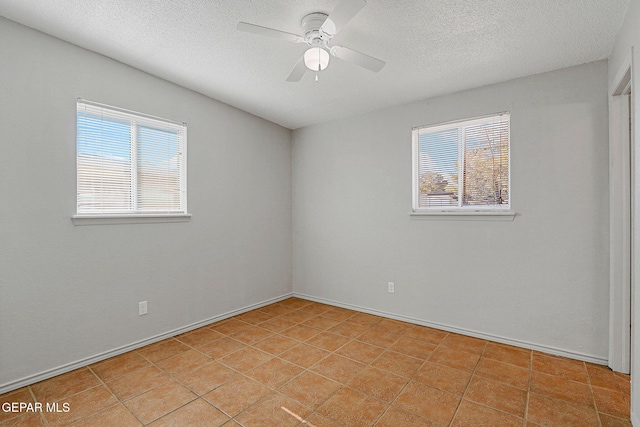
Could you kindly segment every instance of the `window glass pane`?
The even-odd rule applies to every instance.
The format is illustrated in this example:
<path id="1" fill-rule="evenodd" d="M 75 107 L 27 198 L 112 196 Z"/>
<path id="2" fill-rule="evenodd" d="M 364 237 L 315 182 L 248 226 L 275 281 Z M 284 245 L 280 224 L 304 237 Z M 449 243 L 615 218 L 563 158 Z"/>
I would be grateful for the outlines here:
<path id="1" fill-rule="evenodd" d="M 420 208 L 439 207 L 458 207 L 458 128 L 433 132 L 420 134 L 418 142 L 419 148 L 418 170 L 419 190 L 419 200 L 418 204 Z"/>
<path id="2" fill-rule="evenodd" d="M 180 156 L 177 131 L 160 129 L 139 125 L 137 129 L 138 188 L 138 209 L 149 211 L 180 211 Z"/>
<path id="3" fill-rule="evenodd" d="M 509 203 L 509 185 L 508 122 L 492 122 L 466 127 L 464 131 L 464 144 L 465 148 L 464 159 L 464 164 L 463 206 L 477 206 L 500 205 Z"/>
<path id="4" fill-rule="evenodd" d="M 77 112 L 77 151 L 78 195 L 77 200 L 79 213 L 120 212 L 130 210 L 132 202 L 131 185 L 131 135 L 129 122 L 85 112 Z"/>

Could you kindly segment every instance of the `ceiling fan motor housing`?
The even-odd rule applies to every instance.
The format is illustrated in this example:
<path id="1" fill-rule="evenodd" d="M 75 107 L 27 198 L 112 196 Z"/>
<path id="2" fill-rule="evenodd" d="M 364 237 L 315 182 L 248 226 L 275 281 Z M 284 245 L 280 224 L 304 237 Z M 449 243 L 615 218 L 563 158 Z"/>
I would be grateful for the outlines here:
<path id="1" fill-rule="evenodd" d="M 319 12 L 309 14 L 302 18 L 301 25 L 304 32 L 304 37 L 305 41 L 309 46 L 316 47 L 326 47 L 332 36 L 322 32 L 321 28 L 328 16 L 327 14 Z"/>

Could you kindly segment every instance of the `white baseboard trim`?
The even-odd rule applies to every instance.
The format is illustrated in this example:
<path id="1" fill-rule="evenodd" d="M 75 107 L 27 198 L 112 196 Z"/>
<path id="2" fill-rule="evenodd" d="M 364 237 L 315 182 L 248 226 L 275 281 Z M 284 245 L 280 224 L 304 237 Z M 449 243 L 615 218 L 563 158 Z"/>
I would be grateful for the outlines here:
<path id="1" fill-rule="evenodd" d="M 602 365 L 608 365 L 608 359 L 572 351 L 528 342 L 499 336 L 476 331 L 423 320 L 411 317 L 344 303 L 295 292 L 294 291 L 293 296 L 299 298 L 339 307 L 393 319 L 455 333 L 501 343 L 554 355 Z"/>
<path id="2" fill-rule="evenodd" d="M 194 323 L 120 347 L 72 362 L 9 382 L 0 385 L 0 395 L 56 376 L 57 376 L 101 361 L 145 346 L 216 322 L 274 303 L 278 302 L 293 296 L 293 292 L 284 295 L 270 299 L 234 310 Z"/>
<path id="3" fill-rule="evenodd" d="M 632 412 L 631 415 L 631 422 L 633 427 L 640 427 L 640 418 L 637 416 L 639 415 Z"/>

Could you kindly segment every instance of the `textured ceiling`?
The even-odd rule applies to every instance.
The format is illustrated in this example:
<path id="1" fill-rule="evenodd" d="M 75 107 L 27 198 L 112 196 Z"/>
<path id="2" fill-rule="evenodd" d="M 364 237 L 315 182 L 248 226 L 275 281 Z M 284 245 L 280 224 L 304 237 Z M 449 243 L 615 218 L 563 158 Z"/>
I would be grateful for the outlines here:
<path id="1" fill-rule="evenodd" d="M 243 21 L 300 34 L 300 18 L 311 12 L 330 12 L 339 0 L 0 0 L 0 15 L 72 43 L 107 56 L 292 129 L 457 91 L 606 58 L 609 54 L 630 0 L 368 0 L 366 7 L 334 38 L 334 42 L 384 60 L 388 63 L 378 74 L 334 58 L 316 82 L 309 71 L 298 84 L 284 81 L 305 49 L 305 45 L 236 31 L 237 22 Z"/>

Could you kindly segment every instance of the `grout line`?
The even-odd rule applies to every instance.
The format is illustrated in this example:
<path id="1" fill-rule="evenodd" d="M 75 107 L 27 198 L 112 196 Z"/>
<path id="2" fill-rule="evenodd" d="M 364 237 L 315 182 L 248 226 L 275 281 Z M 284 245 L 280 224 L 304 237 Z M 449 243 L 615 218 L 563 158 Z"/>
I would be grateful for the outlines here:
<path id="1" fill-rule="evenodd" d="M 48 420 L 45 415 L 44 412 L 40 412 L 40 417 L 45 427 L 50 427 Z M 32 398 L 34 402 L 37 402 L 38 401 L 31 387 L 32 386 L 27 386 L 27 389 Z"/>
<path id="2" fill-rule="evenodd" d="M 525 427 L 528 423 L 528 413 L 529 405 L 531 390 L 531 385 L 533 365 L 533 351 L 530 351 L 529 364 L 529 376 L 528 380 L 526 397 L 525 401 L 524 420 Z"/>
<path id="3" fill-rule="evenodd" d="M 482 358 L 482 356 L 486 350 L 488 342 L 485 339 L 485 345 L 472 371 L 468 381 L 459 400 L 453 415 L 449 423 L 450 426 L 454 421 L 458 413 L 472 380 L 473 380 L 475 373 L 479 363 Z M 491 409 L 496 409 L 495 407 Z M 485 406 L 487 405 L 482 405 Z"/>
<path id="4" fill-rule="evenodd" d="M 589 389 L 593 404 L 596 414 L 596 419 L 599 427 L 602 427 L 602 423 L 600 415 L 600 411 L 598 410 L 598 406 L 595 399 L 595 394 L 593 388 L 593 386 L 591 380 L 591 375 L 586 365 L 587 364 L 583 362 L 583 366 L 586 373 L 587 374 L 587 378 Z"/>

